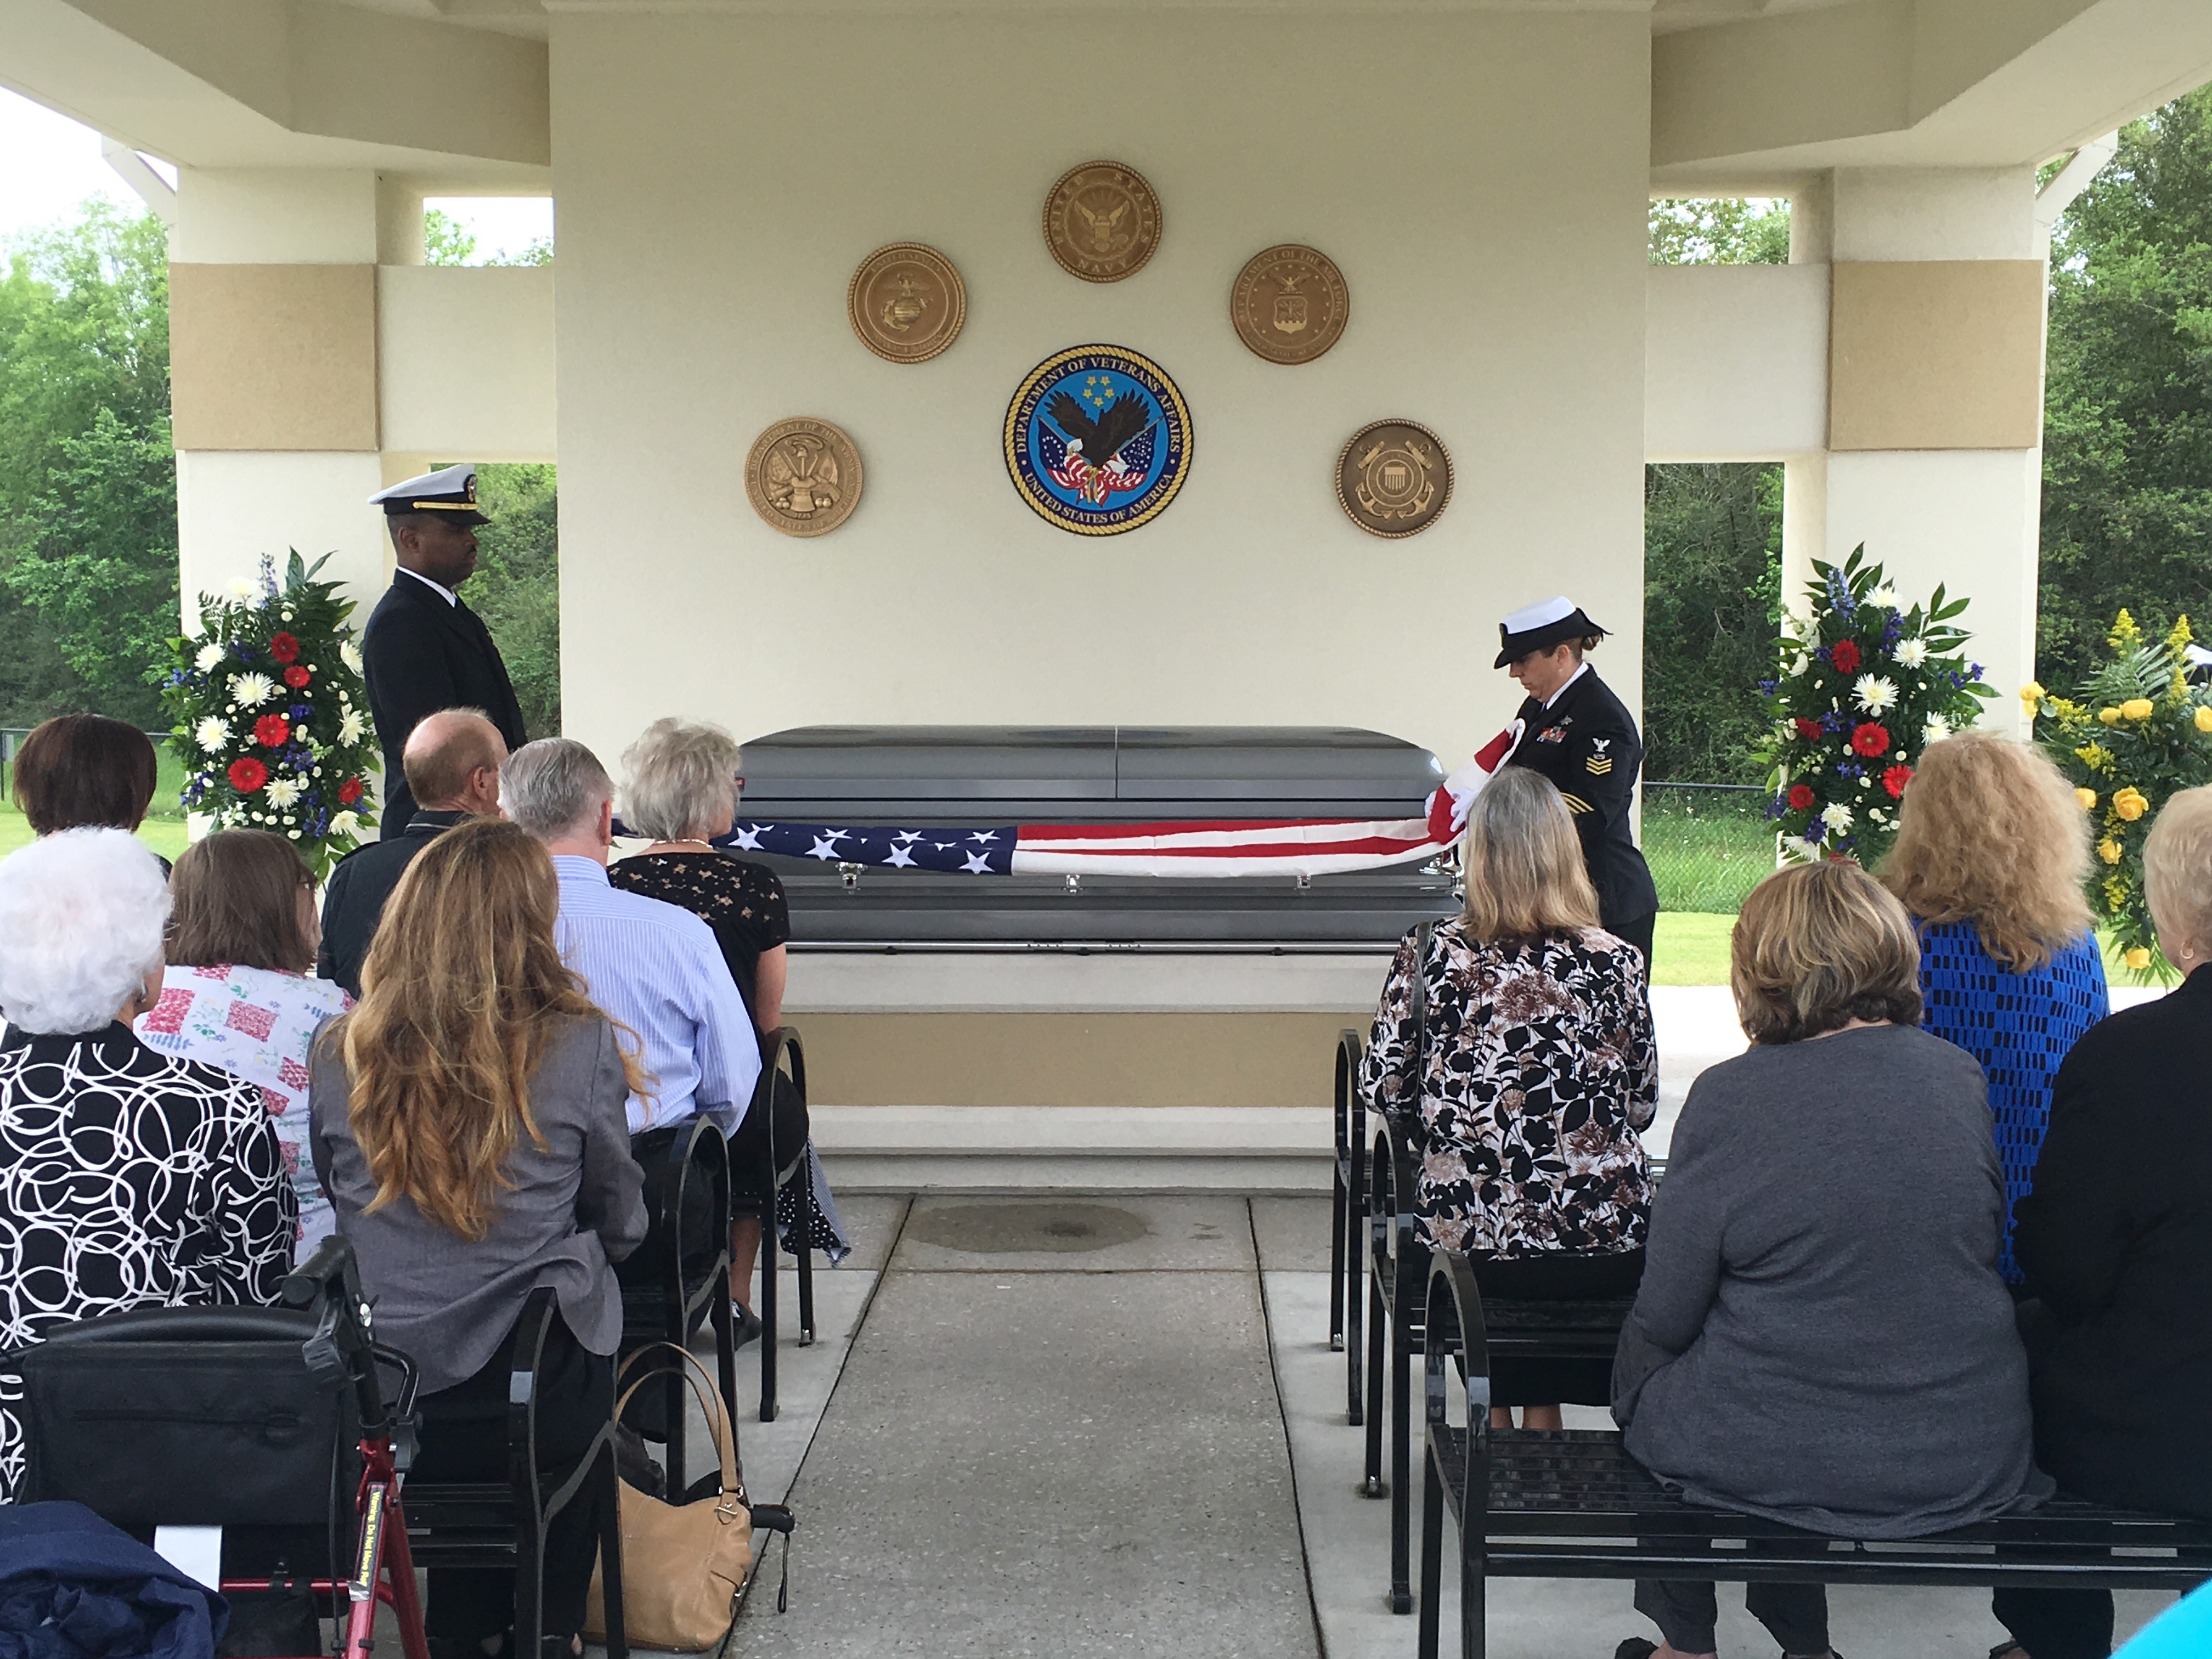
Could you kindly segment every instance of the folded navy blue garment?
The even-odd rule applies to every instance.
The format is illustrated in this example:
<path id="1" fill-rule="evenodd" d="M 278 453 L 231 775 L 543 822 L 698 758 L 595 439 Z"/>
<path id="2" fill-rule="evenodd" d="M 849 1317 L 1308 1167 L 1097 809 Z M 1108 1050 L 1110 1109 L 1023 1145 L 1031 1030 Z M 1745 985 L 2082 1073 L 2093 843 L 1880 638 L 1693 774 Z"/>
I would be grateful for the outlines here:
<path id="1" fill-rule="evenodd" d="M 149 1548 L 78 1503 L 47 1502 L 24 1505 L 0 1505 L 0 1659 L 211 1659 L 229 1619 L 224 1598 L 194 1581 Z"/>

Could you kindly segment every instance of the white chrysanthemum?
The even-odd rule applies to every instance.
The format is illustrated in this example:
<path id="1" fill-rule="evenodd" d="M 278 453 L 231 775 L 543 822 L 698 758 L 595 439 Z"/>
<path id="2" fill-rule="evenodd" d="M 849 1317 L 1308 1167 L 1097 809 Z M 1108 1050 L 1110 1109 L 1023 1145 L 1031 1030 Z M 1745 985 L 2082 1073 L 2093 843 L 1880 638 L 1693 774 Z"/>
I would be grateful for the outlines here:
<path id="1" fill-rule="evenodd" d="M 356 674 L 362 672 L 363 662 L 360 651 L 356 642 L 349 638 L 341 643 L 340 653 L 342 659 L 348 668 Z"/>
<path id="2" fill-rule="evenodd" d="M 223 661 L 226 654 L 225 647 L 218 642 L 210 642 L 200 647 L 194 658 L 195 668 L 204 673 L 210 672 Z"/>
<path id="3" fill-rule="evenodd" d="M 342 717 L 337 740 L 341 746 L 350 745 L 359 742 L 365 733 L 365 724 L 358 712 L 349 708 Z"/>
<path id="4" fill-rule="evenodd" d="M 249 580 L 242 578 L 234 578 L 228 583 L 228 590 L 233 596 L 242 600 L 253 599 L 256 593 L 255 585 Z"/>
<path id="5" fill-rule="evenodd" d="M 1826 855 L 1820 843 L 1806 837 L 1785 836 L 1782 838 L 1785 855 L 1802 862 L 1818 862 Z"/>
<path id="6" fill-rule="evenodd" d="M 1811 659 L 1808 654 L 1800 652 L 1793 660 L 1787 672 L 1792 677 L 1802 676 L 1810 668 Z"/>
<path id="7" fill-rule="evenodd" d="M 295 779 L 285 777 L 272 777 L 264 786 L 265 797 L 270 805 L 281 811 L 295 805 L 304 786 Z"/>
<path id="8" fill-rule="evenodd" d="M 1912 669 L 1917 669 L 1923 665 L 1929 656 L 1929 647 L 1924 640 L 1916 636 L 1900 641 L 1893 653 L 1897 661 L 1903 666 Z"/>
<path id="9" fill-rule="evenodd" d="M 1887 678 L 1867 674 L 1859 677 L 1854 686 L 1855 701 L 1859 708 L 1868 713 L 1878 714 L 1896 704 L 1899 695 L 1895 683 Z"/>
<path id="10" fill-rule="evenodd" d="M 1893 586 L 1886 584 L 1870 592 L 1866 602 L 1869 605 L 1881 608 L 1895 609 L 1898 604 L 1898 594 Z"/>
<path id="11" fill-rule="evenodd" d="M 1952 735 L 1953 729 L 1947 717 L 1941 714 L 1929 715 L 1922 733 L 1922 740 L 1923 746 L 1940 741 Z"/>
<path id="12" fill-rule="evenodd" d="M 258 707 L 268 702 L 276 695 L 276 686 L 271 678 L 257 672 L 249 672 L 236 678 L 232 683 L 231 690 L 236 706 L 247 708 Z"/>
<path id="13" fill-rule="evenodd" d="M 194 729 L 194 741 L 203 750 L 211 753 L 219 753 L 228 749 L 232 742 L 232 734 L 227 723 L 219 717 L 209 716 L 198 721 Z"/>
<path id="14" fill-rule="evenodd" d="M 1840 833 L 1850 829 L 1853 821 L 1853 811 L 1849 806 L 1838 803 L 1826 807 L 1820 815 L 1821 821 L 1832 833 Z"/>
<path id="15" fill-rule="evenodd" d="M 361 828 L 361 822 L 356 813 L 349 810 L 338 812 L 330 820 L 329 830 L 332 835 L 351 836 L 357 834 Z"/>

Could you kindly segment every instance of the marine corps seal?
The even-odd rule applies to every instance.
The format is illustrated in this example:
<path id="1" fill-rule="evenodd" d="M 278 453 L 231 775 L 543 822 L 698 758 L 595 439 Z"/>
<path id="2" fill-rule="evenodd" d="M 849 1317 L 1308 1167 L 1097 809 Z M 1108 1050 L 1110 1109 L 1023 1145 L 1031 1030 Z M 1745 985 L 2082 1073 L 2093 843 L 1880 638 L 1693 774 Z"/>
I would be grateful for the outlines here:
<path id="1" fill-rule="evenodd" d="M 916 243 L 896 243 L 876 250 L 858 268 L 848 288 L 848 319 L 861 342 L 873 353 L 893 362 L 909 364 L 928 361 L 948 348 L 960 331 L 965 315 L 964 284 L 950 260 L 935 249 Z"/>

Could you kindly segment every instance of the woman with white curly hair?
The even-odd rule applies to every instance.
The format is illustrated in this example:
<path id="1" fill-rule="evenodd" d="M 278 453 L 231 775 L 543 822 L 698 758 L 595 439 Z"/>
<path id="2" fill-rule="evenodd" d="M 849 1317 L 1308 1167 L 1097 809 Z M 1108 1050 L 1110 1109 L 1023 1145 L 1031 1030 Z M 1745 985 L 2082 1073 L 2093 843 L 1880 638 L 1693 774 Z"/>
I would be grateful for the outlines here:
<path id="1" fill-rule="evenodd" d="M 271 1304 L 292 1262 L 298 1209 L 269 1115 L 252 1086 L 204 1066 L 164 1056 L 139 1042 L 130 1024 L 160 998 L 169 894 L 159 862 L 134 836 L 118 829 L 82 828 L 52 834 L 0 860 L 0 1351 L 34 1341 L 56 1326 L 149 1304 L 163 1306 Z M 0 1393 L 0 1502 L 7 1502 L 22 1476 L 21 1430 Z"/>

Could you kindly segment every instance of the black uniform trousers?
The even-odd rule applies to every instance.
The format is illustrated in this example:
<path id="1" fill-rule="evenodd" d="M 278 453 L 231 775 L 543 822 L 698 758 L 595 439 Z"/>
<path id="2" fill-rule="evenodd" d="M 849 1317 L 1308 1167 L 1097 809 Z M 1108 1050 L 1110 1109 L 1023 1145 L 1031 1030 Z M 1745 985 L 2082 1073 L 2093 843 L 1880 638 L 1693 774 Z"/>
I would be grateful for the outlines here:
<path id="1" fill-rule="evenodd" d="M 507 1420 L 515 1335 L 512 1329 L 489 1362 L 467 1381 L 420 1398 L 420 1447 L 410 1477 L 428 1485 L 446 1481 L 505 1483 L 508 1477 Z M 614 1398 L 611 1361 L 586 1351 L 557 1316 L 550 1327 L 538 1378 L 537 1428 L 540 1468 L 550 1489 L 566 1480 L 612 1414 Z M 546 1636 L 565 1638 L 580 1632 L 599 1543 L 600 1506 L 588 1483 L 549 1524 L 543 1556 L 544 1628 Z M 513 1571 L 447 1568 L 429 1570 L 426 1634 L 441 1638 L 481 1640 L 512 1629 L 515 1621 Z"/>

